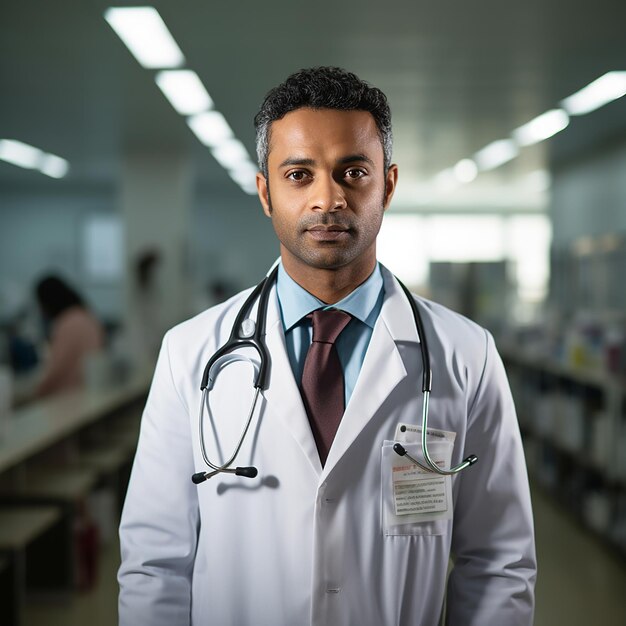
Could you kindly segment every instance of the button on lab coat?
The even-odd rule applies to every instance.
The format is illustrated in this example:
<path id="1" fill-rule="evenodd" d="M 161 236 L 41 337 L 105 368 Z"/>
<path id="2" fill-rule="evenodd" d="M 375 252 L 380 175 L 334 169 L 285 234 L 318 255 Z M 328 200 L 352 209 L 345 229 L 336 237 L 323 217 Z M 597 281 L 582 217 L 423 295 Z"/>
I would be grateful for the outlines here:
<path id="1" fill-rule="evenodd" d="M 477 325 L 441 306 L 417 297 L 428 339 L 433 375 L 429 427 L 457 433 L 451 462 L 458 463 L 470 453 L 478 455 L 478 463 L 452 478 L 453 520 L 414 523 L 404 527 L 401 534 L 388 534 L 383 526 L 381 490 L 392 488 L 381 480 L 382 442 L 393 439 L 398 423 L 420 424 L 422 364 L 412 312 L 395 279 L 383 268 L 385 297 L 357 383 L 323 469 L 287 355 L 275 289 L 270 296 L 266 333 L 271 362 L 270 379 L 236 464 L 258 466 L 259 476 L 252 480 L 223 473 L 196 487 L 190 475 L 205 469 L 198 440 L 199 383 L 207 359 L 226 341 L 246 292 L 172 329 L 164 340 L 142 421 L 140 438 L 120 528 L 123 561 L 120 570 L 120 623 L 125 626 L 237 625 L 314 626 L 390 625 L 435 626 L 440 617 L 447 587 L 447 623 L 459 626 L 528 626 L 532 624 L 535 563 L 531 505 L 519 431 L 508 384 L 491 336 Z M 253 366 L 239 361 L 221 370 L 205 416 L 205 438 L 208 458 L 222 462 L 230 456 L 237 443 L 253 396 Z M 450 556 L 455 564 L 447 584 L 447 571 Z"/>

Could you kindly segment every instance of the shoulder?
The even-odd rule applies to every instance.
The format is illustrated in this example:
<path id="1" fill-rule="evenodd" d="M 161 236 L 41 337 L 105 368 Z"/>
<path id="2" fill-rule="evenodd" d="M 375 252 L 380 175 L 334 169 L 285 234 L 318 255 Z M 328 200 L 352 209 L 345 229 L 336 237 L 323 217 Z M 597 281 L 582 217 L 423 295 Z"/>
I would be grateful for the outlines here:
<path id="1" fill-rule="evenodd" d="M 442 305 L 418 296 L 413 296 L 421 311 L 424 323 L 433 374 L 433 390 L 453 386 L 465 390 L 469 402 L 468 406 L 472 406 L 480 389 L 502 390 L 505 386 L 503 380 L 503 367 L 492 336 L 488 330 L 464 316 Z"/>
<path id="2" fill-rule="evenodd" d="M 495 350 L 490 333 L 478 324 L 464 316 L 442 305 L 421 296 L 410 294 L 421 318 L 432 368 L 451 372 L 456 376 L 465 376 L 464 372 L 472 372 L 471 378 L 477 383 L 485 367 L 490 351 Z M 389 271 L 384 268 L 383 275 L 385 282 L 385 302 L 382 313 L 396 341 L 416 341 L 416 326 L 406 296 L 399 283 Z"/>

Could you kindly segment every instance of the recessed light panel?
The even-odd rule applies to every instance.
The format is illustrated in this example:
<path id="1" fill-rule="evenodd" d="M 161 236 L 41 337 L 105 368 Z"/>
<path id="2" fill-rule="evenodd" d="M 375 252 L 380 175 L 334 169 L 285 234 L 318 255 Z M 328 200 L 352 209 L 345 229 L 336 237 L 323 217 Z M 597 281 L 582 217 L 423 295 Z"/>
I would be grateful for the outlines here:
<path id="1" fill-rule="evenodd" d="M 474 155 L 474 160 L 480 170 L 484 171 L 493 169 L 511 160 L 516 157 L 518 153 L 518 149 L 514 142 L 509 139 L 495 141 L 485 147 Z"/>
<path id="2" fill-rule="evenodd" d="M 201 143 L 212 148 L 217 146 L 233 137 L 233 133 L 224 116 L 219 111 L 208 111 L 188 118 L 187 123 Z"/>
<path id="3" fill-rule="evenodd" d="M 238 166 L 250 160 L 247 151 L 241 141 L 235 139 L 231 139 L 221 144 L 217 147 L 212 149 L 212 153 L 217 161 L 227 170 L 237 169 Z"/>
<path id="4" fill-rule="evenodd" d="M 180 67 L 185 61 L 183 54 L 156 9 L 149 6 L 139 7 L 109 8 L 104 12 L 104 17 L 140 64 L 147 69 L 171 68 Z"/>
<path id="5" fill-rule="evenodd" d="M 39 165 L 40 160 L 42 156 L 42 151 L 35 147 L 17 140 L 3 139 L 0 142 L 0 159 L 20 167 L 28 169 L 36 169 Z"/>
<path id="6" fill-rule="evenodd" d="M 192 115 L 200 113 L 213 106 L 213 102 L 197 74 L 191 70 L 169 70 L 160 72 L 156 75 L 155 80 L 157 84 L 166 97 L 177 112 L 182 115 Z"/>
<path id="7" fill-rule="evenodd" d="M 49 154 L 44 154 L 41 159 L 39 166 L 39 170 L 46 175 L 53 178 L 62 178 L 67 175 L 69 168 L 69 163 L 64 159 L 55 155 Z"/>
<path id="8" fill-rule="evenodd" d="M 569 117 L 563 109 L 553 109 L 541 115 L 513 131 L 512 136 L 519 145 L 524 146 L 532 145 L 549 138 L 561 131 L 569 125 Z"/>
<path id="9" fill-rule="evenodd" d="M 612 101 L 626 95 L 626 71 L 613 71 L 605 74 L 571 96 L 560 102 L 569 115 L 581 115 L 591 112 Z"/>

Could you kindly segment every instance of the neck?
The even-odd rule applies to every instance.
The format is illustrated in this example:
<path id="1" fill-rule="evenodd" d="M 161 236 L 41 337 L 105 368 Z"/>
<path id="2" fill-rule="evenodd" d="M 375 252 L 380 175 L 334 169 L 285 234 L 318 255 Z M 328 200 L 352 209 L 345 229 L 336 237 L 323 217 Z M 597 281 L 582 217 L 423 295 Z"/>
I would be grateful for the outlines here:
<path id="1" fill-rule="evenodd" d="M 358 267 L 349 266 L 332 269 L 323 269 L 300 265 L 293 262 L 283 254 L 282 261 L 284 268 L 291 278 L 307 291 L 326 304 L 334 304 L 348 295 L 368 278 L 374 270 L 376 265 L 375 256 L 368 264 L 362 264 Z"/>

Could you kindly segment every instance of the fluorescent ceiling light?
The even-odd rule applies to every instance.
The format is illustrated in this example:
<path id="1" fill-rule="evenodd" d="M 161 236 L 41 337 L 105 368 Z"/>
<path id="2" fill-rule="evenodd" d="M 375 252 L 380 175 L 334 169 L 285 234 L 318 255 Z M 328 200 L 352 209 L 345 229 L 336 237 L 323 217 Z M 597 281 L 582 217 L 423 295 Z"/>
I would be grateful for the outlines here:
<path id="1" fill-rule="evenodd" d="M 238 139 L 231 139 L 222 143 L 218 146 L 212 149 L 212 153 L 215 158 L 225 169 L 230 170 L 235 169 L 243 163 L 250 160 L 247 152 L 243 144 Z"/>
<path id="2" fill-rule="evenodd" d="M 470 159 L 463 159 L 456 164 L 453 169 L 453 172 L 457 180 L 462 183 L 468 183 L 473 181 L 476 177 L 478 173 L 478 169 L 474 161 Z"/>
<path id="3" fill-rule="evenodd" d="M 258 170 L 250 161 L 243 163 L 236 168 L 228 171 L 229 174 L 233 181 L 237 183 L 244 192 L 250 195 L 256 195 L 257 191 L 256 182 L 256 174 Z"/>
<path id="4" fill-rule="evenodd" d="M 46 175 L 55 178 L 63 178 L 69 172 L 69 163 L 63 158 L 50 154 L 44 154 L 41 159 L 39 165 L 39 170 Z"/>
<path id="5" fill-rule="evenodd" d="M 565 111 L 561 109 L 553 109 L 541 115 L 513 131 L 512 135 L 519 145 L 526 146 L 537 143 L 551 137 L 568 126 L 569 122 L 569 117 Z"/>
<path id="6" fill-rule="evenodd" d="M 259 171 L 259 169 L 251 160 L 247 160 L 238 163 L 234 168 L 231 168 L 231 172 L 235 172 L 242 176 L 248 176 L 252 178 L 256 179 L 256 175 Z"/>
<path id="7" fill-rule="evenodd" d="M 191 70 L 171 70 L 159 72 L 154 79 L 161 90 L 177 112 L 183 115 L 192 115 L 200 113 L 213 106 L 213 102 L 197 74 Z"/>
<path id="8" fill-rule="evenodd" d="M 493 169 L 511 160 L 516 157 L 518 153 L 518 149 L 514 142 L 508 138 L 504 140 L 498 140 L 491 143 L 474 155 L 474 160 L 480 170 L 484 171 Z"/>
<path id="9" fill-rule="evenodd" d="M 245 167 L 238 167 L 238 168 L 229 170 L 229 174 L 233 180 L 242 186 L 254 186 L 256 189 L 256 175 L 258 170 L 252 163 L 248 162 Z"/>
<path id="10" fill-rule="evenodd" d="M 626 71 L 613 71 L 605 74 L 571 96 L 560 102 L 569 115 L 581 115 L 591 112 L 612 101 L 626 95 Z"/>
<path id="11" fill-rule="evenodd" d="M 223 115 L 217 111 L 207 111 L 188 118 L 187 123 L 201 143 L 209 147 L 215 147 L 227 140 L 232 138 L 233 134 L 231 129 Z"/>
<path id="12" fill-rule="evenodd" d="M 112 8 L 107 9 L 104 14 L 105 19 L 143 67 L 150 69 L 180 67 L 185 61 L 182 53 L 156 9 L 150 6 L 140 7 Z"/>
<path id="13" fill-rule="evenodd" d="M 54 178 L 61 178 L 66 175 L 69 170 L 69 163 L 64 159 L 55 155 L 45 153 L 39 149 L 35 147 L 17 140 L 0 139 L 0 159 L 18 166 L 29 169 L 38 169 L 43 173 Z"/>
<path id="14" fill-rule="evenodd" d="M 16 140 L 2 139 L 0 142 L 0 159 L 18 166 L 29 169 L 34 169 L 38 167 L 42 155 L 42 151 L 30 145 Z"/>
<path id="15" fill-rule="evenodd" d="M 243 184 L 245 185 L 240 185 L 241 188 L 246 194 L 251 195 L 256 195 L 257 191 L 256 184 L 253 185 L 249 184 Z"/>
<path id="16" fill-rule="evenodd" d="M 239 163 L 235 168 L 229 170 L 229 174 L 233 180 L 237 183 L 244 192 L 250 195 L 257 195 L 256 176 L 258 169 L 251 161 L 247 160 Z"/>

